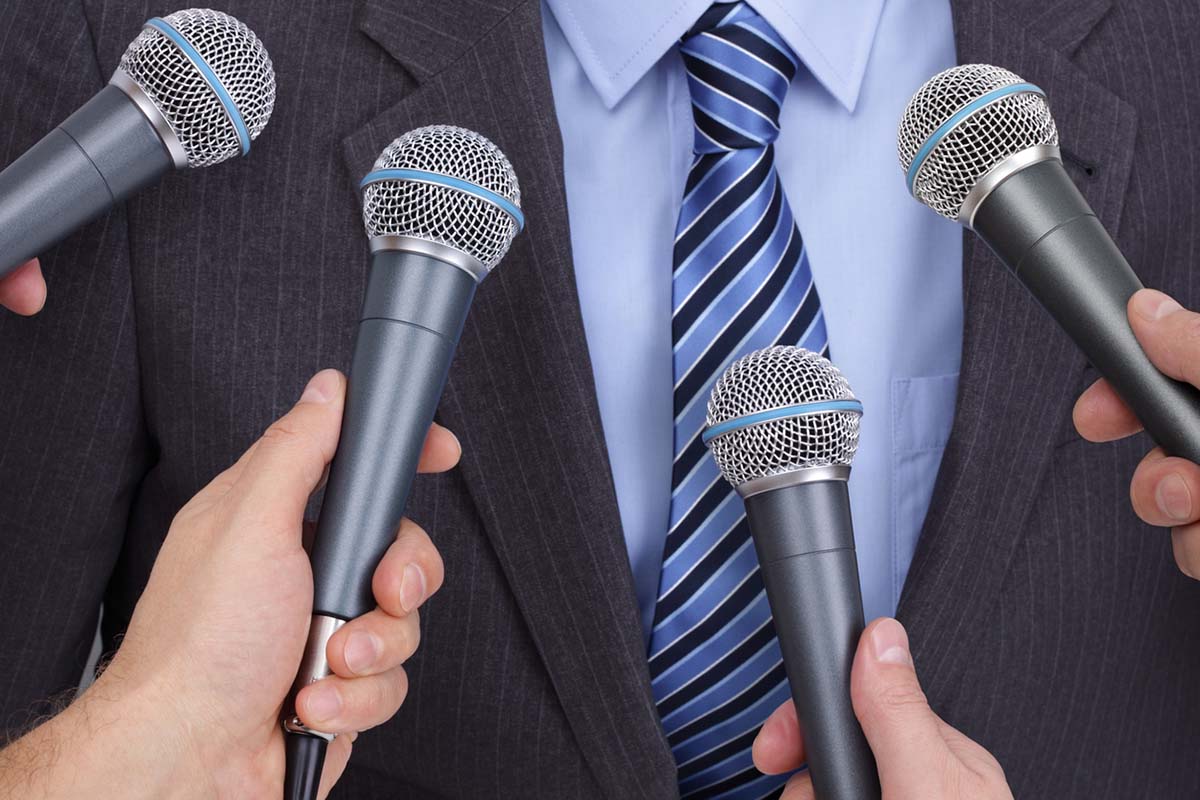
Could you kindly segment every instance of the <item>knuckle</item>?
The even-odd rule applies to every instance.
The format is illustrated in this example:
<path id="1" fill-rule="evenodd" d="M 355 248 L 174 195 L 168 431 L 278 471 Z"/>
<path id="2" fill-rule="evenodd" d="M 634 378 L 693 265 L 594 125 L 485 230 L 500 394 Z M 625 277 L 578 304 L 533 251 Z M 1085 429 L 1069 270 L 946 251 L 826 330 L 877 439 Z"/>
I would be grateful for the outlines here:
<path id="1" fill-rule="evenodd" d="M 1188 368 L 1195 363 L 1195 359 L 1200 349 L 1200 315 L 1192 312 L 1186 312 L 1179 315 L 1182 319 L 1173 327 L 1173 332 L 1170 327 L 1163 333 L 1171 338 L 1167 343 L 1167 358 L 1180 368 Z"/>
<path id="2" fill-rule="evenodd" d="M 1179 331 L 1178 335 L 1181 342 L 1187 346 L 1189 350 L 1194 350 L 1200 347 L 1200 315 L 1193 312 L 1186 312 L 1186 314 L 1179 324 Z"/>
<path id="3" fill-rule="evenodd" d="M 303 435 L 303 431 L 296 425 L 295 421 L 286 416 L 272 423 L 264 432 L 261 438 L 263 442 L 276 445 L 292 445 L 297 439 Z"/>
<path id="4" fill-rule="evenodd" d="M 313 432 L 288 415 L 273 423 L 263 434 L 261 442 L 269 448 L 283 452 L 288 458 L 302 465 L 307 479 L 315 485 L 323 473 L 327 459 L 322 444 Z"/>
<path id="5" fill-rule="evenodd" d="M 929 709 L 926 696 L 918 684 L 913 680 L 903 682 L 892 682 L 886 683 L 875 690 L 876 705 L 886 714 L 910 713 Z"/>
<path id="6" fill-rule="evenodd" d="M 406 698 L 408 689 L 407 675 L 401 667 L 390 672 L 367 679 L 359 679 L 365 682 L 356 697 L 349 715 L 358 722 L 355 726 L 361 731 L 384 723 L 398 711 Z"/>

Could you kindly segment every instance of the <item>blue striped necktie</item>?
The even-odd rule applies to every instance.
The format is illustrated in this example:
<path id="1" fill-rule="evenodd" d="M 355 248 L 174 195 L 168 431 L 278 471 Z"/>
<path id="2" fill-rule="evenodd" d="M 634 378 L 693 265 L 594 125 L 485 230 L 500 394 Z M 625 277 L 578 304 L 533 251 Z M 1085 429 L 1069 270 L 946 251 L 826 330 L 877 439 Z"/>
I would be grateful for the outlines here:
<path id="1" fill-rule="evenodd" d="M 780 107 L 799 65 L 795 56 L 767 22 L 745 3 L 720 3 L 708 9 L 681 44 L 694 113 L 694 160 L 689 172 L 676 233 L 673 282 L 674 406 L 674 459 L 670 521 L 650 646 L 650 667 L 654 697 L 679 770 L 680 793 L 685 797 L 760 798 L 777 793 L 787 776 L 761 776 L 750 759 L 753 737 L 772 710 L 790 695 L 741 499 L 719 474 L 700 439 L 708 395 L 718 376 L 734 359 L 750 351 L 778 344 L 800 345 L 817 352 L 827 351 L 827 334 L 806 251 L 775 169 L 773 143 L 778 136 Z"/>

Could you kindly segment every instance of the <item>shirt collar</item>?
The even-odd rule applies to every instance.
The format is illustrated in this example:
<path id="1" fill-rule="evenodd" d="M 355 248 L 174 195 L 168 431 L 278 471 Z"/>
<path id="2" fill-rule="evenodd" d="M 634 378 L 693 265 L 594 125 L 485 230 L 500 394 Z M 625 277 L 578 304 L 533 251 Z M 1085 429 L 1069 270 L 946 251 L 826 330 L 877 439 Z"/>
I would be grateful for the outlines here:
<path id="1" fill-rule="evenodd" d="M 662 58 L 711 4 L 713 0 L 545 0 L 595 90 L 608 108 L 612 109 L 645 74 Z M 830 94 L 850 112 L 855 107 L 885 0 L 752 0 L 750 4 L 773 26 Z"/>

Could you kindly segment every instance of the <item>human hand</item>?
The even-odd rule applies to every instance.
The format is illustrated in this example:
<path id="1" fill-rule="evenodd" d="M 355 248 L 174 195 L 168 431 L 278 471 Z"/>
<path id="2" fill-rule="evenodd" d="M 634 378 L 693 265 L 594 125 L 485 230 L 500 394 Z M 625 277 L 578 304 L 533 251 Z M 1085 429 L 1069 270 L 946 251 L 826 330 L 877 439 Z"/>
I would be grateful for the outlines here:
<path id="1" fill-rule="evenodd" d="M 309 560 L 301 544 L 304 509 L 336 450 L 345 392 L 345 378 L 335 371 L 315 375 L 297 405 L 275 424 L 233 465 L 197 494 L 174 519 L 119 651 L 91 688 L 62 714 L 0 754 L 0 797 L 281 797 L 283 792 L 284 742 L 279 715 L 301 660 L 312 610 L 313 582 Z M 329 641 L 326 654 L 334 674 L 303 689 L 295 702 L 301 720 L 312 728 L 340 734 L 328 748 L 322 781 L 323 797 L 344 770 L 356 733 L 384 722 L 399 709 L 408 686 L 402 664 L 418 647 L 418 607 L 442 585 L 443 563 L 427 534 L 407 519 L 372 578 L 378 608 L 344 625 Z M 419 467 L 422 472 L 443 472 L 457 464 L 461 448 L 452 433 L 434 424 L 426 440 Z"/>
<path id="2" fill-rule="evenodd" d="M 1134 512 L 1148 524 L 1171 528 L 1174 556 L 1179 569 L 1191 578 L 1200 578 L 1200 466 L 1183 458 L 1166 456 L 1157 446 L 1147 454 L 1135 471 L 1131 482 L 1130 493 Z M 1156 290 L 1142 289 L 1133 296 L 1128 305 L 1128 317 L 1136 337 L 1154 365 L 1167 376 L 1200 387 L 1200 314 L 1183 309 L 1175 300 Z M 1076 402 L 1073 413 L 1074 423 L 1081 436 L 1089 441 L 1104 442 L 1123 438 L 1139 432 L 1143 426 L 1106 380 L 1100 379 L 1085 391 Z"/>
<path id="3" fill-rule="evenodd" d="M 8 275 L 0 278 L 0 305 L 5 307 L 18 314 L 25 316 L 30 316 L 40 312 L 46 302 L 47 290 L 38 259 L 34 259 L 20 267 Z"/>
<path id="4" fill-rule="evenodd" d="M 884 800 L 1011 800 L 1012 796 L 1000 765 L 985 749 L 941 720 L 931 709 L 919 684 L 910 653 L 906 632 L 897 620 L 883 618 L 870 623 L 860 640 L 852 669 L 851 692 L 854 709 L 877 762 Z M 794 706 L 790 700 L 778 708 L 761 728 L 753 747 L 754 764 L 765 774 L 777 774 L 797 769 L 804 763 L 804 745 Z M 793 775 L 786 787 L 782 800 L 812 800 L 815 795 L 808 771 Z"/>

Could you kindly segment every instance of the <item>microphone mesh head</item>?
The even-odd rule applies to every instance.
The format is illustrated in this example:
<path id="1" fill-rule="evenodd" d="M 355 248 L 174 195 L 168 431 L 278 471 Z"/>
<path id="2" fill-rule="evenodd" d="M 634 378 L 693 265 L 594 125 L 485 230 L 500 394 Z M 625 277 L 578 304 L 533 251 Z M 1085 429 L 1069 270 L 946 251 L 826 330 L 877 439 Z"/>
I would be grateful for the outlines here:
<path id="1" fill-rule="evenodd" d="M 914 197 L 949 219 L 957 219 L 967 196 L 979 180 L 994 167 L 1012 155 L 1037 145 L 1058 145 L 1058 132 L 1044 96 L 1032 93 L 1014 93 L 982 106 L 944 135 L 921 164 L 912 184 Z M 998 89 L 1024 83 L 1023 79 L 1008 70 L 988 65 L 973 64 L 955 67 L 935 75 L 920 88 L 910 101 L 900 122 L 897 145 L 900 164 L 907 175 L 921 149 L 940 127 L 967 105 Z"/>
<path id="2" fill-rule="evenodd" d="M 176 43 L 159 30 L 148 26 L 127 48 L 118 67 L 143 90 L 165 118 L 186 152 L 189 167 L 210 166 L 243 153 L 239 133 L 224 105 L 200 69 Z M 274 107 L 276 92 L 275 74 L 270 57 L 255 33 L 234 17 L 209 9 L 180 10 L 164 18 L 191 46 L 214 73 L 240 113 L 251 140 L 256 139 L 268 123 Z"/>
<path id="3" fill-rule="evenodd" d="M 466 191 L 440 184 L 409 179 L 377 181 L 364 187 L 363 218 L 368 237 L 395 236 L 416 238 L 444 245 L 476 258 L 489 272 L 502 260 L 519 230 L 516 220 L 499 206 Z M 416 170 L 466 182 L 500 196 L 519 208 L 521 198 L 517 177 L 508 159 L 498 147 L 481 134 L 455 126 L 435 125 L 410 131 L 390 144 L 374 164 L 374 170 Z"/>
<path id="4" fill-rule="evenodd" d="M 735 429 L 713 438 L 708 445 L 725 479 L 736 488 L 754 479 L 816 467 L 850 465 L 858 446 L 860 414 L 846 411 L 826 411 L 806 415 L 780 418 Z M 776 346 L 751 353 L 734 362 L 714 386 L 708 406 L 707 427 L 763 412 L 803 404 L 855 399 L 847 381 L 832 363 L 818 354 L 799 347 Z"/>

